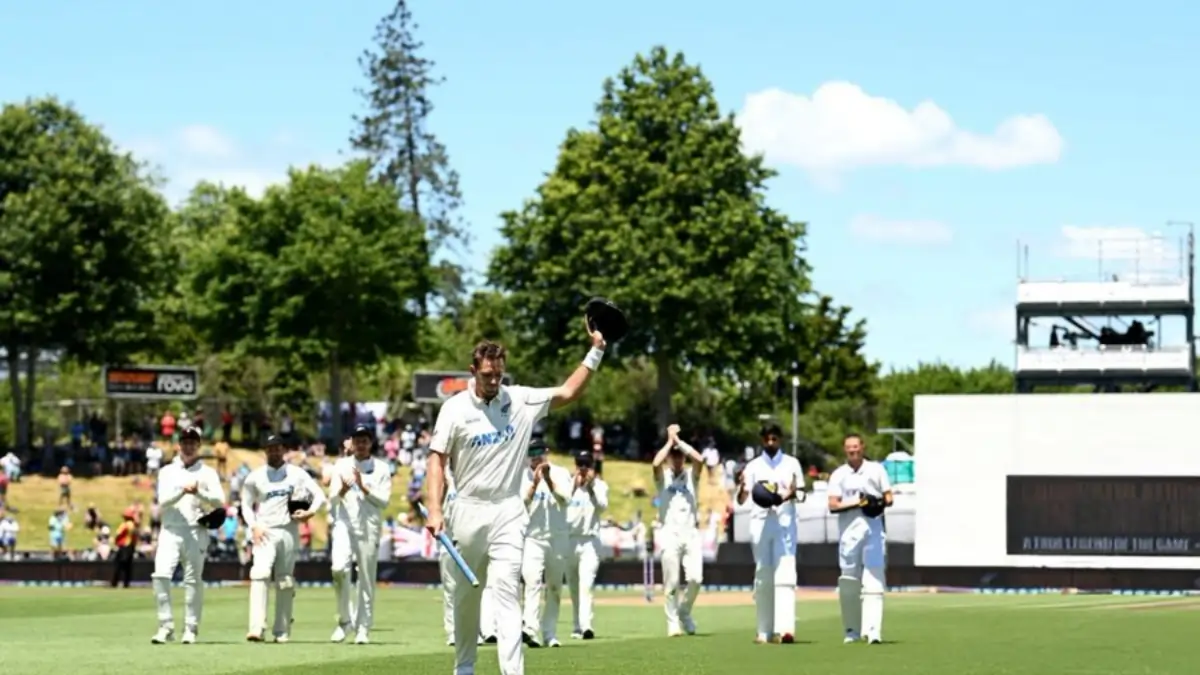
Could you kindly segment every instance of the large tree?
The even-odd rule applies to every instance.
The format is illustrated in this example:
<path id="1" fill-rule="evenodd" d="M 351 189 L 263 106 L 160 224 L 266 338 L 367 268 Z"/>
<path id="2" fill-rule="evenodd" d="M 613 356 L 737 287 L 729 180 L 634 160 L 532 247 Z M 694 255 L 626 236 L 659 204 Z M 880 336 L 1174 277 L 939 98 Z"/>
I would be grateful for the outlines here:
<path id="1" fill-rule="evenodd" d="M 192 282 L 201 312 L 198 317 L 215 349 L 235 349 L 272 358 L 283 365 L 298 363 L 329 371 L 331 404 L 336 411 L 340 403 L 340 378 L 343 368 L 372 363 L 387 355 L 410 355 L 416 351 L 421 324 L 417 307 L 429 288 L 429 262 L 423 225 L 400 206 L 393 186 L 372 179 L 368 162 L 360 161 L 332 171 L 317 167 L 291 171 L 286 185 L 272 186 L 260 200 L 253 200 L 237 189 L 226 199 L 227 215 L 217 220 L 193 261 Z M 334 415 L 335 433 L 340 433 L 340 415 Z"/>
<path id="2" fill-rule="evenodd" d="M 5 352 L 19 447 L 29 447 L 35 391 L 35 363 L 46 354 L 100 364 L 124 359 L 151 344 L 152 301 L 166 276 L 163 266 L 172 255 L 167 207 L 140 165 L 70 106 L 48 97 L 4 106 L 0 111 L 0 345 Z"/>
<path id="3" fill-rule="evenodd" d="M 659 426 L 668 423 L 682 370 L 704 370 L 711 380 L 774 380 L 773 373 L 784 373 L 815 360 L 840 373 L 861 375 L 863 368 L 833 365 L 861 359 L 860 342 L 844 324 L 845 314 L 812 295 L 802 246 L 806 226 L 767 206 L 765 184 L 774 174 L 759 157 L 742 154 L 739 131 L 732 116 L 722 115 L 710 84 L 699 68 L 659 46 L 604 83 L 594 130 L 569 130 L 553 171 L 521 210 L 503 213 L 505 244 L 493 255 L 488 276 L 495 285 L 510 292 L 516 318 L 532 338 L 529 346 L 545 358 L 579 355 L 584 337 L 579 318 L 583 304 L 591 294 L 606 295 L 625 308 L 632 318 L 632 331 L 619 346 L 620 355 L 647 355 L 656 368 L 656 408 Z M 848 338 L 830 345 L 810 337 L 831 333 Z M 836 324 L 815 326 L 817 320 Z"/>
<path id="4" fill-rule="evenodd" d="M 364 50 L 358 61 L 368 85 L 355 91 L 364 99 L 367 112 L 353 117 L 354 127 L 350 140 L 351 146 L 365 156 L 380 179 L 395 186 L 403 204 L 426 226 L 432 259 L 445 244 L 467 245 L 469 236 L 454 215 L 462 201 L 457 173 L 451 168 L 446 148 L 429 128 L 429 119 L 434 109 L 429 91 L 445 81 L 434 73 L 435 63 L 421 54 L 425 45 L 416 36 L 417 26 L 405 0 L 398 0 L 392 11 L 377 23 L 372 49 Z M 463 269 L 449 261 L 443 260 L 437 263 L 434 292 L 449 306 L 458 307 L 464 287 Z"/>

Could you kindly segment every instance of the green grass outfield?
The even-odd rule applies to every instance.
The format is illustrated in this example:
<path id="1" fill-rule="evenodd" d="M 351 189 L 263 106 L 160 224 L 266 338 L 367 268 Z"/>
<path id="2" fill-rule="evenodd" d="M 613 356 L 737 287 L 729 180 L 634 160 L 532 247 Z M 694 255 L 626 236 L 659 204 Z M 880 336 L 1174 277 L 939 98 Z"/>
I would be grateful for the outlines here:
<path id="1" fill-rule="evenodd" d="M 601 593 L 596 617 L 597 640 L 589 642 L 566 640 L 563 649 L 526 650 L 527 673 L 675 675 L 798 673 L 952 675 L 1012 673 L 1026 675 L 1188 674 L 1198 672 L 1196 647 L 1200 625 L 1200 599 L 1114 596 L 917 594 L 895 594 L 888 598 L 885 635 L 891 643 L 877 646 L 841 644 L 836 602 L 828 598 L 799 600 L 797 645 L 754 645 L 754 608 L 735 602 L 745 594 L 713 593 L 696 612 L 700 635 L 667 639 L 660 601 L 648 606 L 631 594 Z M 334 601 L 329 589 L 305 588 L 298 593 L 293 641 L 285 645 L 244 643 L 248 592 L 243 588 L 210 588 L 207 597 L 200 644 L 152 646 L 148 641 L 155 628 L 152 597 L 147 589 L 0 587 L 0 672 L 4 675 L 175 675 L 233 673 L 304 675 L 320 673 L 446 675 L 452 671 L 452 649 L 444 645 L 440 591 L 380 588 L 373 645 L 329 644 Z M 479 675 L 498 674 L 494 647 L 480 647 Z M 173 594 L 180 615 L 182 589 Z M 564 621 L 560 628 L 565 638 L 570 626 Z"/>

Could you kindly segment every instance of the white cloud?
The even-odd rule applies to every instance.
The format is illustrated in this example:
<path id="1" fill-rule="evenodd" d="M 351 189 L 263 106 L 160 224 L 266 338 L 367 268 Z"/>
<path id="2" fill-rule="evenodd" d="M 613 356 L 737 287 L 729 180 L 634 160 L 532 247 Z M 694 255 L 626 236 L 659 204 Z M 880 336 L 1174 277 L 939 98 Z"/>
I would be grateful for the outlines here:
<path id="1" fill-rule="evenodd" d="M 763 153 L 770 162 L 803 168 L 826 183 L 830 176 L 861 167 L 884 166 L 927 167 L 964 166 L 995 170 L 1058 162 L 1065 143 L 1053 123 L 1044 115 L 1013 115 L 1001 121 L 992 133 L 979 133 L 959 128 L 949 114 L 932 101 L 923 101 L 910 110 L 893 100 L 870 95 L 854 83 L 833 81 L 821 85 L 810 97 L 773 88 L 748 95 L 738 118 L 746 150 Z"/>
<path id="2" fill-rule="evenodd" d="M 144 137 L 120 144 L 136 157 L 149 162 L 166 181 L 163 192 L 172 205 L 182 202 L 198 182 L 207 181 L 229 187 L 241 187 L 254 196 L 260 196 L 268 186 L 286 181 L 288 167 L 309 165 L 314 162 L 334 166 L 342 162 L 335 158 L 330 162 L 311 149 L 294 142 L 294 137 L 282 133 L 267 140 L 253 144 L 243 144 L 233 137 L 212 126 L 195 123 L 159 137 Z"/>
<path id="3" fill-rule="evenodd" d="M 953 232 L 949 225 L 937 221 L 927 220 L 891 220 L 869 215 L 861 215 L 854 218 L 850 224 L 851 233 L 858 238 L 875 242 L 889 243 L 930 245 L 949 243 L 953 237 Z"/>
<path id="4" fill-rule="evenodd" d="M 179 133 L 180 144 L 183 150 L 192 155 L 222 159 L 232 158 L 236 153 L 236 144 L 217 129 L 207 125 L 195 124 L 183 128 Z"/>

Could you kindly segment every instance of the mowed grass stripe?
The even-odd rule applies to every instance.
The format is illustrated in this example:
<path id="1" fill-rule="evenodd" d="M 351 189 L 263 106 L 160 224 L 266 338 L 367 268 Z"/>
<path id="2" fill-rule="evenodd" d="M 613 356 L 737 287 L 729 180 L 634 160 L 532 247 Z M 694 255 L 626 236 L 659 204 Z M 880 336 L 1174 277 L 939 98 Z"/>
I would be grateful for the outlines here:
<path id="1" fill-rule="evenodd" d="M 731 674 L 750 668 L 757 672 L 837 672 L 841 675 L 891 673 L 931 675 L 973 673 L 1066 673 L 1102 675 L 1133 673 L 1195 673 L 1191 655 L 1179 646 L 1189 644 L 1195 630 L 1172 609 L 1127 611 L 1121 605 L 1143 603 L 1154 598 L 1098 596 L 990 596 L 921 594 L 890 597 L 885 632 L 892 644 L 875 647 L 841 644 L 837 602 L 818 599 L 797 602 L 799 645 L 753 645 L 754 609 L 746 606 L 708 606 L 697 609 L 700 637 L 667 639 L 661 603 L 597 607 L 598 640 L 587 642 L 565 640 L 563 649 L 526 650 L 527 670 L 531 675 L 564 671 L 575 674 L 629 672 L 666 675 Z M 453 658 L 442 633 L 441 593 L 437 591 L 389 589 L 380 593 L 374 645 L 333 645 L 326 642 L 333 625 L 333 596 L 327 589 L 301 589 L 292 645 L 245 644 L 246 589 L 208 589 L 202 644 L 153 646 L 147 641 L 154 627 L 153 599 L 148 589 L 0 589 L 0 633 L 3 637 L 3 673 L 17 675 L 75 675 L 79 671 L 133 675 L 253 673 L 263 675 L 339 672 L 418 675 L 450 673 Z M 479 675 L 498 672 L 494 646 L 480 648 Z M 1046 609 L 1095 606 L 1106 601 L 1119 611 L 1059 612 Z M 560 638 L 570 633 L 569 604 L 561 617 Z M 178 620 L 183 594 L 175 590 Z M 601 594 L 601 600 L 612 600 L 617 594 Z"/>

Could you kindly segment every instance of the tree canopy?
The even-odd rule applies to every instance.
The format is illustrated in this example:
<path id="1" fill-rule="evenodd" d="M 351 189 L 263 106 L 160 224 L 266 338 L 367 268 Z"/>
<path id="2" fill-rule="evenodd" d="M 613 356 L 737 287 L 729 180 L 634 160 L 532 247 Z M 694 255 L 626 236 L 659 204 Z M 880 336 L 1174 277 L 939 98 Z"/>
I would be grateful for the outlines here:
<path id="1" fill-rule="evenodd" d="M 105 134 L 70 106 L 50 97 L 4 105 L 0 112 L 0 344 L 5 350 L 19 444 L 28 443 L 34 395 L 34 363 L 47 352 L 93 362 L 116 362 L 153 345 L 154 334 L 145 328 L 153 322 L 153 301 L 161 297 L 166 276 L 163 265 L 173 249 L 166 204 L 134 158 L 119 151 Z M 18 373 L 25 370 L 24 391 Z"/>
<path id="2" fill-rule="evenodd" d="M 577 356 L 585 337 L 578 327 L 581 308 L 590 295 L 603 295 L 619 303 L 632 317 L 632 330 L 619 346 L 620 356 L 644 355 L 655 365 L 658 423 L 667 424 L 681 372 L 698 369 L 737 381 L 769 373 L 837 371 L 849 388 L 863 390 L 869 369 L 861 354 L 862 326 L 846 327 L 846 313 L 813 295 L 802 248 L 806 226 L 767 206 L 766 182 L 775 175 L 759 157 L 742 154 L 739 130 L 732 116 L 722 115 L 711 84 L 698 67 L 660 47 L 636 59 L 603 85 L 594 129 L 568 131 L 552 173 L 520 210 L 503 213 L 503 244 L 494 254 L 488 274 L 493 284 L 510 294 L 519 327 L 530 336 L 528 346 L 545 359 Z M 833 343 L 811 338 L 834 335 Z"/>

